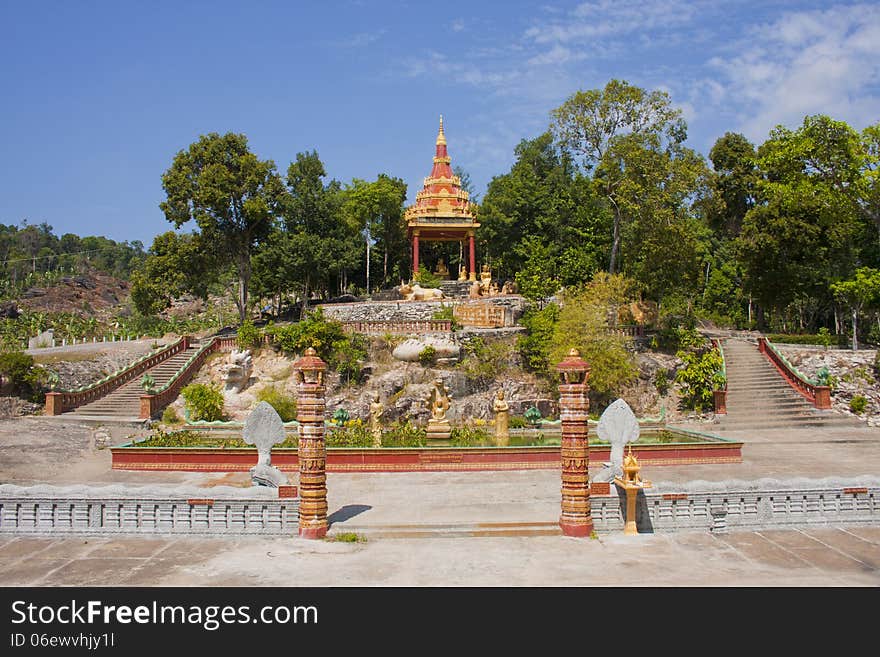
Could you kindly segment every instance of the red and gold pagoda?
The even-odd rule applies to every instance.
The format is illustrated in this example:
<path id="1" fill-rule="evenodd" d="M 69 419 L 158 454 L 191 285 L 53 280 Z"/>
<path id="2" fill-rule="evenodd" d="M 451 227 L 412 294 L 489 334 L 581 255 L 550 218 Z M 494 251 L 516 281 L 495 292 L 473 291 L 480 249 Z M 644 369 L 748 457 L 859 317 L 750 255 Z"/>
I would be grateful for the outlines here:
<path id="1" fill-rule="evenodd" d="M 413 273 L 419 270 L 419 241 L 457 241 L 462 244 L 468 240 L 468 277 L 470 281 L 476 280 L 474 235 L 479 225 L 474 216 L 475 207 L 469 200 L 469 193 L 461 189 L 461 179 L 453 174 L 450 157 L 447 152 L 447 144 L 443 129 L 443 120 L 441 115 L 431 175 L 424 179 L 423 189 L 416 194 L 416 203 L 406 209 L 407 232 L 412 244 Z"/>

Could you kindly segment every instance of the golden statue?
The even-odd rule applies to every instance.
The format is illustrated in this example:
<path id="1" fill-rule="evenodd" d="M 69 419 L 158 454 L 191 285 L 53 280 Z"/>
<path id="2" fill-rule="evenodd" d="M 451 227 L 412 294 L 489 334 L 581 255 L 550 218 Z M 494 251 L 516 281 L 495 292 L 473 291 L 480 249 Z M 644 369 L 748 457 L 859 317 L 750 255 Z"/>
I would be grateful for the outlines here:
<path id="1" fill-rule="evenodd" d="M 486 295 L 489 291 L 489 287 L 492 277 L 488 264 L 483 264 L 482 269 L 480 276 L 480 285 L 481 291 Z"/>
<path id="2" fill-rule="evenodd" d="M 441 378 L 435 381 L 435 388 L 433 392 L 432 419 L 439 421 L 445 420 L 447 411 L 450 405 L 446 388 Z"/>
<path id="3" fill-rule="evenodd" d="M 434 383 L 434 388 L 431 395 L 431 411 L 432 415 L 428 423 L 427 429 L 426 438 L 433 439 L 448 440 L 451 432 L 451 427 L 449 421 L 446 417 L 446 413 L 450 406 L 448 392 L 442 380 L 438 378 Z"/>
<path id="4" fill-rule="evenodd" d="M 458 281 L 466 281 L 467 279 L 467 274 L 466 269 L 463 263 L 460 265 L 459 272 Z"/>
<path id="5" fill-rule="evenodd" d="M 437 265 L 437 269 L 435 274 L 442 278 L 448 277 L 449 272 L 447 267 L 442 257 L 438 261 Z"/>
<path id="6" fill-rule="evenodd" d="M 495 439 L 496 445 L 509 445 L 509 403 L 505 400 L 503 389 L 499 389 L 496 394 L 496 397 L 493 403 L 493 410 L 495 414 Z"/>
<path id="7" fill-rule="evenodd" d="M 381 416 L 384 411 L 384 407 L 380 400 L 379 392 L 376 392 L 369 408 L 370 414 L 370 424 L 374 447 L 380 447 L 382 434 L 381 425 Z"/>

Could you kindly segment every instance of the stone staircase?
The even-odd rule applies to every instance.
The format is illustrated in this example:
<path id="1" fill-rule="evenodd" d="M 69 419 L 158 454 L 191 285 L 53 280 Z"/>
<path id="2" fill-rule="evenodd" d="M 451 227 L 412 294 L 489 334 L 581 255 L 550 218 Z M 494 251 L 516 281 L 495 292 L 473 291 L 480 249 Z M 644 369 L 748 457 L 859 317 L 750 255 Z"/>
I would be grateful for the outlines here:
<path id="1" fill-rule="evenodd" d="M 829 410 L 818 410 L 789 385 L 771 362 L 759 352 L 755 343 L 746 340 L 729 338 L 722 341 L 727 375 L 727 416 L 721 414 L 718 429 L 724 431 L 813 428 L 820 427 L 865 427 L 864 422 Z"/>
<path id="2" fill-rule="evenodd" d="M 140 382 L 143 375 L 125 384 L 101 398 L 83 405 L 63 414 L 63 416 L 82 419 L 97 418 L 111 418 L 131 420 L 139 418 L 140 412 L 140 397 L 144 392 Z M 174 355 L 148 370 L 144 374 L 149 373 L 155 380 L 155 386 L 157 390 L 166 384 L 203 345 L 194 341 L 187 349 Z"/>

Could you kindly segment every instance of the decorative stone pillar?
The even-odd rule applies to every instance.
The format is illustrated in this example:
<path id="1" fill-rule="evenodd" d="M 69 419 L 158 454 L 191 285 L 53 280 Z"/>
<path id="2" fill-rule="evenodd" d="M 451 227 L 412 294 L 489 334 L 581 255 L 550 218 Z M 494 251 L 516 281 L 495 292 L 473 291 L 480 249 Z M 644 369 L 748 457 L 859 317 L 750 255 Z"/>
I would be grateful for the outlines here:
<path id="1" fill-rule="evenodd" d="M 713 397 L 715 414 L 720 415 L 727 415 L 726 403 L 727 391 L 723 389 L 719 390 L 713 390 Z"/>
<path id="2" fill-rule="evenodd" d="M 413 263 L 412 268 L 413 280 L 418 273 L 419 267 L 419 231 L 417 230 L 413 232 L 412 253 L 412 261 Z"/>
<path id="3" fill-rule="evenodd" d="M 63 404 L 63 397 L 62 393 L 56 392 L 48 392 L 45 397 L 45 415 L 52 416 L 60 415 L 64 411 Z"/>
<path id="4" fill-rule="evenodd" d="M 328 527 L 327 518 L 326 461 L 326 448 L 324 436 L 325 387 L 323 377 L 327 366 L 317 355 L 311 346 L 293 365 L 297 384 L 297 419 L 299 423 L 299 437 L 298 456 L 300 472 L 299 486 L 300 490 L 299 535 L 304 538 L 320 539 L 326 535 Z"/>
<path id="5" fill-rule="evenodd" d="M 562 430 L 561 444 L 562 492 L 560 526 L 565 536 L 589 537 L 593 530 L 590 501 L 588 435 L 588 413 L 589 405 L 587 380 L 591 369 L 575 348 L 555 367 L 561 376 L 559 405 Z"/>
<path id="6" fill-rule="evenodd" d="M 475 240 L 473 232 L 469 232 L 468 236 L 469 248 L 469 281 L 476 281 L 475 250 Z"/>

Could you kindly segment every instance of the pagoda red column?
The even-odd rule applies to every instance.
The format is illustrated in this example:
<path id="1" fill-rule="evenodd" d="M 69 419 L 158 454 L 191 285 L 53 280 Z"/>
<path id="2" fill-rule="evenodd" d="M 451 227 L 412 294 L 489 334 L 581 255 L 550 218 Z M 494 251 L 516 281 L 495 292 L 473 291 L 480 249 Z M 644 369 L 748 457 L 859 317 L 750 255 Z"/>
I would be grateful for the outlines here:
<path id="1" fill-rule="evenodd" d="M 413 272 L 413 277 L 414 279 L 419 269 L 419 235 L 417 231 L 413 233 L 412 252 Z"/>
<path id="2" fill-rule="evenodd" d="M 475 253 L 475 239 L 473 233 L 468 234 L 469 250 L 469 280 L 476 280 Z"/>
<path id="3" fill-rule="evenodd" d="M 326 449 L 324 435 L 325 388 L 323 377 L 327 366 L 317 355 L 313 348 L 307 348 L 303 356 L 293 364 L 297 383 L 297 419 L 299 423 L 299 437 L 298 448 L 300 501 L 299 516 L 299 535 L 304 538 L 317 539 L 323 538 L 327 532 Z"/>
<path id="4" fill-rule="evenodd" d="M 572 349 L 566 358 L 556 366 L 562 379 L 559 385 L 560 398 L 559 403 L 562 434 L 561 443 L 562 490 L 560 526 L 564 535 L 575 537 L 589 537 L 594 529 L 591 515 L 589 475 L 588 414 L 589 407 L 588 390 L 589 365 L 582 359 L 576 349 Z"/>

